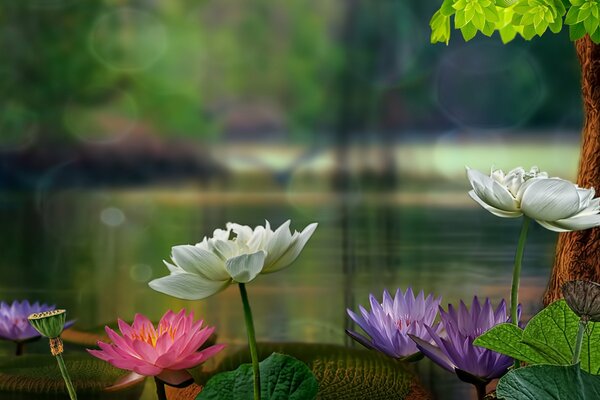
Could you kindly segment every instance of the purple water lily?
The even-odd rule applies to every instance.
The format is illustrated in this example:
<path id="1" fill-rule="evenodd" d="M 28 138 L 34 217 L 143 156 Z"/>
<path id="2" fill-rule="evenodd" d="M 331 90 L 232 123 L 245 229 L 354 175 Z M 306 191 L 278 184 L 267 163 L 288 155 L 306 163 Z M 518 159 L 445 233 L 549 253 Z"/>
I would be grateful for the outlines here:
<path id="1" fill-rule="evenodd" d="M 370 349 L 375 349 L 393 358 L 408 358 L 416 355 L 419 351 L 415 343 L 409 338 L 409 334 L 420 338 L 426 342 L 432 340 L 430 331 L 437 335 L 441 328 L 438 323 L 434 323 L 442 297 L 436 299 L 430 293 L 426 299 L 422 290 L 415 298 L 411 287 L 403 294 L 399 288 L 393 299 L 387 289 L 383 293 L 383 300 L 381 304 L 371 293 L 369 297 L 371 308 L 370 312 L 360 305 L 360 316 L 348 309 L 347 311 L 352 320 L 364 330 L 366 337 L 354 331 L 346 330 L 347 334 L 362 345 Z"/>
<path id="2" fill-rule="evenodd" d="M 435 344 L 434 345 L 416 336 L 411 336 L 422 353 L 439 365 L 451 372 L 455 372 L 461 380 L 474 384 L 480 392 L 485 392 L 485 386 L 493 379 L 498 378 L 505 374 L 513 362 L 511 358 L 484 348 L 473 345 L 473 341 L 479 336 L 497 324 L 511 321 L 506 312 L 506 304 L 503 299 L 495 311 L 487 297 L 482 306 L 476 296 L 474 296 L 470 311 L 462 300 L 457 311 L 452 305 L 448 305 L 448 312 L 439 307 L 442 324 L 447 337 L 441 337 L 434 328 L 426 327 Z"/>
<path id="3" fill-rule="evenodd" d="M 20 302 L 15 300 L 10 304 L 4 302 L 0 302 L 0 339 L 12 341 L 17 343 L 17 355 L 21 355 L 23 348 L 23 343 L 40 338 L 40 333 L 31 326 L 28 320 L 30 314 L 54 310 L 54 305 L 41 304 L 37 302 L 30 304 L 28 300 Z M 65 328 L 70 327 L 75 321 L 70 321 L 65 324 Z"/>

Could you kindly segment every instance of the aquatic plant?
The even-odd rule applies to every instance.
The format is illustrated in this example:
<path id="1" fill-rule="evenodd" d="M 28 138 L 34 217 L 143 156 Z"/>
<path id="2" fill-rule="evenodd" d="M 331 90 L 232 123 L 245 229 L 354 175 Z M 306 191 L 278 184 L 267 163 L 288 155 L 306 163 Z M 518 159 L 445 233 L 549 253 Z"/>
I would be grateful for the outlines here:
<path id="1" fill-rule="evenodd" d="M 562 232 L 588 229 L 600 225 L 600 198 L 594 198 L 596 190 L 581 188 L 566 180 L 558 178 L 549 178 L 547 172 L 541 172 L 534 166 L 528 173 L 522 167 L 518 167 L 505 174 L 501 169 L 493 170 L 489 177 L 476 170 L 467 168 L 467 175 L 472 188 L 469 194 L 477 203 L 496 216 L 511 218 L 523 215 L 535 220 L 541 225 L 547 229 L 558 232 Z"/>
<path id="2" fill-rule="evenodd" d="M 198 350 L 206 341 L 214 331 L 213 327 L 202 327 L 203 320 L 195 321 L 192 311 L 188 314 L 183 310 L 176 314 L 169 309 L 162 317 L 156 328 L 148 318 L 137 313 L 131 326 L 119 319 L 118 324 L 121 336 L 106 325 L 105 330 L 112 343 L 98 342 L 99 350 L 87 349 L 90 354 L 109 363 L 118 368 L 129 370 L 144 376 L 155 376 L 159 398 L 164 399 L 164 383 L 178 386 L 192 378 L 185 370 L 199 365 L 223 349 L 225 345 L 219 344 L 208 347 L 202 350 Z"/>
<path id="3" fill-rule="evenodd" d="M 175 265 L 165 262 L 171 275 L 151 281 L 148 285 L 155 290 L 178 298 L 192 300 L 203 299 L 220 291 L 234 283 L 238 284 L 244 312 L 244 316 L 251 355 L 254 383 L 254 399 L 260 399 L 260 372 L 252 314 L 245 284 L 255 279 L 260 274 L 275 272 L 287 267 L 294 262 L 317 227 L 316 223 L 309 224 L 302 232 L 290 232 L 288 220 L 273 232 L 267 220 L 264 226 L 251 227 L 234 223 L 228 223 L 225 229 L 218 229 L 213 232 L 213 237 L 204 239 L 195 245 L 174 246 L 172 250 L 172 259 Z"/>
<path id="4" fill-rule="evenodd" d="M 52 355 L 56 358 L 62 376 L 71 400 L 76 400 L 77 396 L 62 355 L 64 351 L 63 343 L 60 337 L 65 325 L 66 317 L 66 310 L 60 309 L 54 309 L 56 310 L 46 311 L 29 315 L 28 320 L 32 326 L 36 330 L 43 336 L 49 339 L 50 350 Z"/>
<path id="5" fill-rule="evenodd" d="M 258 274 L 275 272 L 289 266 L 297 257 L 317 227 L 316 223 L 310 224 L 301 232 L 291 233 L 289 229 L 289 219 L 273 232 L 268 221 L 264 226 L 251 227 L 228 222 L 225 229 L 216 229 L 211 238 L 205 238 L 195 245 L 182 245 L 173 247 L 171 257 L 174 264 L 164 261 L 170 272 L 168 276 L 153 280 L 149 284 L 152 289 L 181 299 L 196 300 L 208 297 L 224 289 L 233 283 L 245 284 L 256 278 Z"/>
<path id="6" fill-rule="evenodd" d="M 383 293 L 383 300 L 381 304 L 371 293 L 369 297 L 371 311 L 366 310 L 363 306 L 359 304 L 360 316 L 347 308 L 347 312 L 351 319 L 366 333 L 367 337 L 351 330 L 346 330 L 347 334 L 362 345 L 370 349 L 375 349 L 391 357 L 400 359 L 413 358 L 417 355 L 419 351 L 414 341 L 410 339 L 409 334 L 428 342 L 432 339 L 426 327 L 429 326 L 438 335 L 442 329 L 439 323 L 434 323 L 438 313 L 438 308 L 442 297 L 435 298 L 430 293 L 425 299 L 424 292 L 420 291 L 416 297 L 410 287 L 404 293 L 398 288 L 393 298 L 386 289 Z"/>
<path id="7" fill-rule="evenodd" d="M 506 304 L 503 299 L 495 310 L 492 306 L 490 300 L 486 298 L 482 305 L 476 295 L 469 310 L 461 299 L 458 310 L 452 305 L 448 305 L 447 313 L 441 306 L 439 308 L 442 326 L 446 336 L 440 335 L 433 327 L 425 327 L 434 341 L 434 345 L 416 336 L 410 335 L 421 352 L 437 364 L 451 372 L 456 373 L 461 380 L 475 385 L 480 399 L 484 397 L 487 384 L 493 379 L 498 378 L 505 374 L 512 363 L 512 359 L 505 355 L 473 345 L 473 343 L 477 337 L 497 325 L 508 321 Z"/>
<path id="8" fill-rule="evenodd" d="M 39 339 L 41 335 L 30 323 L 28 319 L 29 315 L 36 313 L 40 313 L 54 310 L 56 306 L 37 302 L 31 303 L 27 300 L 19 301 L 15 300 L 10 304 L 4 302 L 0 302 L 0 339 L 16 342 L 16 355 L 20 355 L 23 353 L 25 344 L 28 342 Z M 73 325 L 74 321 L 69 321 L 65 323 L 65 329 Z"/>
<path id="9" fill-rule="evenodd" d="M 473 189 L 468 193 L 477 203 L 496 216 L 511 218 L 523 216 L 523 221 L 515 255 L 511 291 L 511 317 L 514 324 L 518 324 L 519 320 L 517 315 L 518 299 L 518 293 L 524 249 L 530 220 L 535 219 L 539 224 L 547 229 L 558 232 L 574 231 L 588 229 L 600 225 L 600 198 L 594 198 L 595 190 L 581 188 L 569 181 L 557 178 L 549 178 L 547 173 L 539 171 L 537 167 L 533 167 L 528 173 L 523 168 L 518 167 L 506 174 L 501 170 L 493 170 L 489 177 L 478 171 L 467 168 L 467 176 Z"/>

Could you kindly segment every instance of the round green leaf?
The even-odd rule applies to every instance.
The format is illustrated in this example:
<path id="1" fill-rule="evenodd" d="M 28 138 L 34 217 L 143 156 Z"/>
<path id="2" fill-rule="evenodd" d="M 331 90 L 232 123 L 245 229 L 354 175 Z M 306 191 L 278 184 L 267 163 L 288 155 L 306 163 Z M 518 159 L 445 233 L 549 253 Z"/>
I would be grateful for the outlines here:
<path id="1" fill-rule="evenodd" d="M 0 399 L 64 399 L 68 395 L 55 357 L 49 355 L 27 355 L 0 359 Z M 107 387 L 112 386 L 130 374 L 130 372 L 118 369 L 105 362 L 85 354 L 64 355 L 65 363 L 79 397 L 86 399 L 138 399 L 143 389 L 143 378 L 137 379 L 124 386 L 122 390 L 111 392 L 104 391 Z"/>
<path id="2" fill-rule="evenodd" d="M 401 362 L 377 352 L 334 345 L 295 343 L 258 343 L 259 360 L 274 352 L 289 354 L 305 363 L 313 373 L 319 383 L 318 398 L 324 400 L 337 400 L 366 399 L 373 400 L 404 399 L 414 392 L 423 392 L 414 375 L 409 369 L 407 363 Z M 240 364 L 250 362 L 250 356 L 246 347 L 227 356 L 214 371 L 204 372 L 200 369 L 191 371 L 195 376 L 197 383 L 202 384 L 219 372 L 235 370 Z"/>
<path id="3" fill-rule="evenodd" d="M 273 354 L 259 363 L 261 383 L 261 399 L 268 400 L 308 400 L 315 399 L 318 391 L 318 382 L 308 367 L 300 361 L 292 357 L 277 353 Z M 251 364 L 243 364 L 234 371 L 223 372 L 211 378 L 198 396 L 196 400 L 244 400 L 253 398 L 253 372 Z"/>
<path id="4" fill-rule="evenodd" d="M 509 400 L 528 400 L 549 399 L 572 400 L 591 400 L 600 398 L 600 377 L 586 373 L 577 365 L 564 366 L 544 365 L 536 365 L 512 370 L 499 381 L 496 392 L 498 398 Z"/>

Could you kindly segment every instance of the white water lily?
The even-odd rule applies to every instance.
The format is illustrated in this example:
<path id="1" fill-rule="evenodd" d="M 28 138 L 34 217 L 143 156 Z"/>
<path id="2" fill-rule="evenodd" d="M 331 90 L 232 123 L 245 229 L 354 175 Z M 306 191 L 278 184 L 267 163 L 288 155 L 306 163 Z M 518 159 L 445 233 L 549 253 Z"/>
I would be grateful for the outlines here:
<path id="1" fill-rule="evenodd" d="M 247 283 L 255 279 L 258 274 L 275 272 L 289 266 L 297 257 L 317 227 L 316 223 L 309 224 L 301 233 L 296 231 L 292 234 L 289 228 L 289 219 L 273 232 L 268 222 L 264 226 L 251 227 L 228 222 L 225 229 L 216 229 L 211 238 L 205 238 L 195 245 L 181 245 L 173 247 L 171 257 L 174 264 L 164 261 L 171 274 L 148 283 L 151 288 L 162 293 L 186 300 L 196 300 L 208 297 L 224 289 L 233 283 Z"/>
<path id="2" fill-rule="evenodd" d="M 501 170 L 492 170 L 490 177 L 474 169 L 467 168 L 467 175 L 473 189 L 468 193 L 477 203 L 494 215 L 507 218 L 514 218 L 523 215 L 534 219 L 542 226 L 552 231 L 563 232 L 588 229 L 600 225 L 600 198 L 594 198 L 595 192 L 594 188 L 587 189 L 581 188 L 569 181 L 558 178 L 549 178 L 547 173 L 541 172 L 535 166 L 528 172 L 519 166 L 506 174 Z"/>

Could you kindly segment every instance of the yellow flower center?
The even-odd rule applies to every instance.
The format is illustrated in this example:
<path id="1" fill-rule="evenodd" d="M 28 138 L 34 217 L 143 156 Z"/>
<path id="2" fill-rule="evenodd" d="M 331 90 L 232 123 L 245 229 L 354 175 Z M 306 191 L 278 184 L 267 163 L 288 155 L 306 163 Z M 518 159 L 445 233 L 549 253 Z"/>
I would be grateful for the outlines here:
<path id="1" fill-rule="evenodd" d="M 139 340 L 143 341 L 155 347 L 158 339 L 161 336 L 167 332 L 173 342 L 174 340 L 177 329 L 170 325 L 168 326 L 160 326 L 158 332 L 152 327 L 143 326 L 138 332 L 137 334 L 134 334 L 133 338 Z"/>

